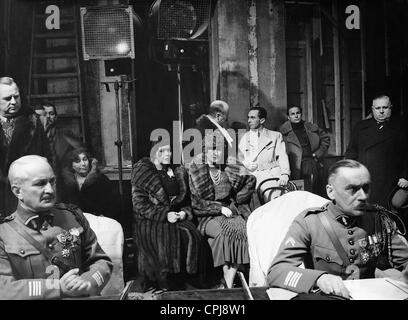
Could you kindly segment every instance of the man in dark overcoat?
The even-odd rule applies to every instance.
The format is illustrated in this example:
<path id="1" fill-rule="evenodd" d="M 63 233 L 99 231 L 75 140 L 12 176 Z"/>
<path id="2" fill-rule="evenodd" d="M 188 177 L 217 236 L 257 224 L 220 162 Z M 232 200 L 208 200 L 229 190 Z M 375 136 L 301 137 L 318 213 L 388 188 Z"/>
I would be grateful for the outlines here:
<path id="1" fill-rule="evenodd" d="M 0 77 L 0 173 L 0 215 L 7 215 L 13 212 L 16 208 L 17 203 L 16 199 L 12 194 L 8 185 L 7 175 L 8 169 L 11 163 L 22 156 L 31 154 L 43 156 L 49 159 L 51 158 L 51 154 L 44 130 L 43 126 L 38 116 L 30 109 L 22 107 L 19 89 L 17 85 L 11 77 Z"/>
<path id="2" fill-rule="evenodd" d="M 392 106 L 390 98 L 384 95 L 373 98 L 372 113 L 372 118 L 359 121 L 352 132 L 351 139 L 345 155 L 346 159 L 353 159 L 358 161 L 367 166 L 372 175 L 372 186 L 370 202 L 382 205 L 387 206 L 391 192 L 397 185 L 402 188 L 408 188 L 408 178 L 406 169 L 407 163 L 408 146 L 407 141 L 407 132 L 401 120 L 394 115 L 392 117 Z"/>

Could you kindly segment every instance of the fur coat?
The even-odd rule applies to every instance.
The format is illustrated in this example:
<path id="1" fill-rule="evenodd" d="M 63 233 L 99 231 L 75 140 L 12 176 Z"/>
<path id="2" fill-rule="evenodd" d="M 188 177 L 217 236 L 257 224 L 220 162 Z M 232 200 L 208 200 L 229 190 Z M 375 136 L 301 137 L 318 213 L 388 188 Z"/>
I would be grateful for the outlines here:
<path id="1" fill-rule="evenodd" d="M 212 181 L 209 172 L 209 166 L 202 161 L 204 156 L 200 155 L 189 165 L 189 181 L 191 193 L 193 212 L 198 218 L 199 223 L 198 228 L 201 234 L 205 235 L 205 228 L 209 220 L 221 215 L 221 209 L 222 205 L 220 201 L 215 201 L 215 195 Z M 249 205 L 256 183 L 256 178 L 240 163 L 230 157 L 224 170 L 227 175 L 232 188 L 231 196 L 230 209 L 236 214 L 242 215 L 245 220 L 250 214 Z"/>
<path id="2" fill-rule="evenodd" d="M 188 183 L 186 170 L 180 166 L 173 170 L 179 186 L 179 195 L 171 201 L 165 191 L 155 165 L 147 158 L 143 158 L 133 166 L 131 181 L 134 223 L 134 237 L 138 251 L 138 271 L 152 278 L 157 277 L 157 273 L 175 273 L 186 272 L 192 274 L 198 271 L 198 260 L 201 237 L 195 226 L 191 221 L 192 217 L 189 196 Z M 173 223 L 168 222 L 166 214 L 170 211 L 181 211 L 182 209 L 187 215 L 186 220 Z M 187 248 L 187 258 L 182 256 L 182 247 Z M 181 267 L 185 258 L 186 270 Z"/>

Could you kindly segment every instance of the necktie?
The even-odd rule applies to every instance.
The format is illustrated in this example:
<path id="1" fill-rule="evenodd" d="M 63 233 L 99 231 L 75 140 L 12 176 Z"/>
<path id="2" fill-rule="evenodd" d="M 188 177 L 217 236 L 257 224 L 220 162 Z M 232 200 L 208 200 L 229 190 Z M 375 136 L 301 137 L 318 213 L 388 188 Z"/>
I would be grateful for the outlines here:
<path id="1" fill-rule="evenodd" d="M 45 230 L 51 225 L 52 227 L 53 219 L 53 215 L 49 214 L 45 214 L 38 217 L 31 219 L 27 225 L 31 228 L 38 231 L 41 229 Z"/>
<path id="2" fill-rule="evenodd" d="M 12 137 L 14 129 L 14 120 L 12 117 L 11 119 L 7 119 L 7 121 L 3 121 L 1 122 L 5 137 L 6 137 L 7 143 L 8 144 L 10 144 Z"/>

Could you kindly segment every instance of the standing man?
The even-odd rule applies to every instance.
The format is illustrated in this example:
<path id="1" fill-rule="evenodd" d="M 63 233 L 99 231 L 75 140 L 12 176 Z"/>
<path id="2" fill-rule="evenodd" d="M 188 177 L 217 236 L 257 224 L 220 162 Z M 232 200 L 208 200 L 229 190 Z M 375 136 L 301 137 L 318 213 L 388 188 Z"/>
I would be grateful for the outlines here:
<path id="1" fill-rule="evenodd" d="M 204 137 L 206 129 L 216 130 L 218 129 L 223 135 L 227 145 L 231 147 L 233 146 L 233 138 L 225 128 L 227 126 L 229 110 L 229 105 L 225 102 L 221 100 L 214 100 L 210 105 L 210 109 L 208 115 L 202 115 L 198 118 L 196 122 L 197 124 L 196 128 L 201 132 L 202 137 Z"/>
<path id="2" fill-rule="evenodd" d="M 57 180 L 57 199 L 60 200 L 62 195 L 62 171 L 63 167 L 68 160 L 70 152 L 75 149 L 79 149 L 84 147 L 82 142 L 77 138 L 74 135 L 71 131 L 58 128 L 58 116 L 56 106 L 50 102 L 43 102 L 42 105 L 44 109 L 45 127 L 45 131 L 52 155 L 51 164 L 55 171 Z"/>
<path id="3" fill-rule="evenodd" d="M 257 187 L 265 180 L 271 178 L 277 178 L 275 182 L 266 183 L 261 187 L 279 186 L 285 186 L 289 180 L 290 171 L 289 162 L 284 141 L 283 141 L 281 133 L 269 130 L 264 127 L 267 116 L 266 110 L 262 107 L 255 107 L 250 109 L 248 116 L 249 131 L 244 134 L 240 140 L 239 145 L 239 158 L 245 166 L 257 178 Z"/>
<path id="4" fill-rule="evenodd" d="M 44 156 L 50 159 L 51 155 L 50 149 L 45 135 L 43 126 L 39 118 L 31 108 L 23 108 L 21 104 L 21 99 L 19 89 L 17 85 L 12 78 L 6 77 L 1 77 L 0 80 L 0 172 L 0 216 L 8 215 L 14 211 L 17 203 L 15 198 L 12 194 L 8 185 L 7 176 L 9 165 L 15 160 L 24 155 L 32 154 Z"/>
<path id="5" fill-rule="evenodd" d="M 315 124 L 308 122 L 302 121 L 302 107 L 295 106 L 288 109 L 288 120 L 281 126 L 279 130 L 282 134 L 285 142 L 290 163 L 291 175 L 292 180 L 303 179 L 313 193 L 321 194 L 323 192 L 319 186 L 319 166 L 322 166 L 321 161 L 330 145 L 330 139 L 329 135 Z"/>
<path id="6" fill-rule="evenodd" d="M 397 185 L 402 188 L 408 188 L 407 164 L 408 158 L 407 132 L 402 121 L 395 116 L 392 116 L 392 104 L 390 98 L 385 95 L 381 95 L 374 98 L 372 104 L 372 118 L 360 121 L 355 127 L 352 133 L 345 157 L 349 159 L 354 159 L 364 164 L 373 175 L 372 182 L 372 192 L 370 198 L 370 202 L 379 204 L 383 206 L 387 206 L 391 192 Z"/>
<path id="7" fill-rule="evenodd" d="M 370 174 L 365 166 L 355 160 L 341 160 L 330 167 L 328 182 L 326 188 L 328 196 L 332 201 L 322 207 L 308 209 L 298 215 L 292 223 L 268 272 L 268 284 L 272 287 L 279 287 L 299 293 L 308 293 L 318 288 L 326 294 L 334 294 L 349 298 L 349 293 L 342 280 L 349 279 L 357 279 L 374 278 L 376 269 L 384 270 L 391 268 L 386 275 L 407 281 L 408 251 L 408 243 L 399 232 L 394 222 L 383 209 L 370 206 L 367 202 L 370 190 Z M 303 262 L 304 268 L 299 267 Z"/>
<path id="8" fill-rule="evenodd" d="M 60 204 L 55 206 L 55 176 L 51 167 L 45 158 L 33 155 L 19 158 L 11 164 L 8 175 L 13 193 L 18 200 L 17 210 L 11 215 L 3 219 L 0 224 L 0 299 L 56 299 L 66 297 L 73 297 L 98 295 L 109 279 L 112 269 L 112 264 L 110 259 L 99 246 L 95 234 L 81 211 L 77 208 Z"/>

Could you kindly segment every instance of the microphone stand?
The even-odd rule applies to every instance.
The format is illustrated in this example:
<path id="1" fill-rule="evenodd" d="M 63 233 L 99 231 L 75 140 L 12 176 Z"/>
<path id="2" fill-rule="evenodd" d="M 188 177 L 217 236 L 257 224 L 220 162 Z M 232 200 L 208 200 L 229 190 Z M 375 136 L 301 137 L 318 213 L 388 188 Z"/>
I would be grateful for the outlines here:
<path id="1" fill-rule="evenodd" d="M 134 79 L 127 81 L 121 79 L 120 81 L 116 80 L 112 82 L 102 82 L 106 87 L 107 92 L 110 92 L 109 84 L 114 84 L 115 95 L 116 117 L 117 128 L 116 139 L 114 143 L 117 147 L 118 169 L 118 180 L 120 203 L 120 214 L 123 215 L 124 206 L 123 179 L 123 170 L 122 151 L 122 147 L 123 143 L 121 137 L 121 128 L 120 111 L 121 109 L 119 95 L 119 91 L 123 86 L 124 84 L 128 84 L 132 83 L 136 81 L 136 79 Z M 131 128 L 129 128 L 131 133 Z"/>

